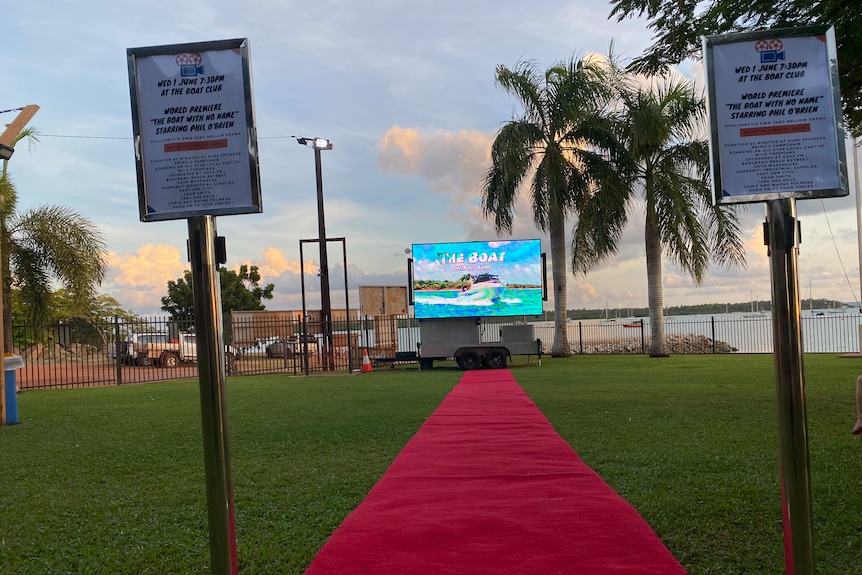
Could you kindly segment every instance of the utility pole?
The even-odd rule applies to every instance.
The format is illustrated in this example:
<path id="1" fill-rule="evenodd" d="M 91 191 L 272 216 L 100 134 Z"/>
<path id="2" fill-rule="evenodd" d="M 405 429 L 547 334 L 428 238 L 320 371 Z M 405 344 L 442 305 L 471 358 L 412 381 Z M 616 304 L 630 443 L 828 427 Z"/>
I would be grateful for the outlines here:
<path id="1" fill-rule="evenodd" d="M 7 125 L 0 137 L 0 149 L 4 152 L 3 159 L 2 174 L 6 175 L 6 165 L 14 150 L 13 145 L 17 137 L 39 109 L 38 105 L 28 105 L 18 109 L 19 113 L 13 121 Z M 2 253 L 0 253 L 0 352 L 3 356 L 5 369 L 5 344 L 4 295 L 2 269 Z M 4 378 L 3 391 L 0 395 L 0 426 L 5 426 L 7 422 L 5 371 Z M 5 199 L 0 195 L 0 204 L 4 203 Z M 16 393 L 13 388 L 12 393 Z"/>
<path id="2" fill-rule="evenodd" d="M 27 105 L 18 109 L 8 110 L 12 111 L 20 110 L 19 114 L 11 123 L 7 124 L 5 130 L 0 136 L 0 144 L 6 145 L 11 147 L 14 143 L 15 139 L 29 122 L 39 109 L 39 105 Z"/>

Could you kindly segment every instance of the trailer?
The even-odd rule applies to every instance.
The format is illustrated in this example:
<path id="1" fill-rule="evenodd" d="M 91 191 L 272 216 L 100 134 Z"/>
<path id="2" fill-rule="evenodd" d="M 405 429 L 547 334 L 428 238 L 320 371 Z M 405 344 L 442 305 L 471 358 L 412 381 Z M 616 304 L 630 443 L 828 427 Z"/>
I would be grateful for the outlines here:
<path id="1" fill-rule="evenodd" d="M 420 340 L 416 354 L 421 368 L 431 368 L 435 360 L 453 359 L 461 369 L 471 370 L 483 367 L 495 369 L 505 368 L 512 355 L 535 355 L 541 362 L 542 342 L 534 336 L 533 325 L 523 322 L 515 323 L 511 318 L 541 315 L 547 297 L 546 266 L 540 240 L 500 240 L 413 244 L 410 252 L 413 257 L 408 260 L 408 281 L 415 318 L 419 320 Z M 509 324 L 504 324 L 501 318 L 509 318 Z"/>
<path id="2" fill-rule="evenodd" d="M 505 368 L 514 355 L 535 356 L 541 365 L 542 341 L 534 336 L 534 326 L 530 324 L 504 325 L 482 322 L 482 318 L 446 318 L 420 320 L 420 342 L 418 346 L 417 357 L 420 369 L 431 369 L 435 360 L 454 360 L 459 367 L 465 370 L 472 370 L 484 367 L 495 369 Z"/>

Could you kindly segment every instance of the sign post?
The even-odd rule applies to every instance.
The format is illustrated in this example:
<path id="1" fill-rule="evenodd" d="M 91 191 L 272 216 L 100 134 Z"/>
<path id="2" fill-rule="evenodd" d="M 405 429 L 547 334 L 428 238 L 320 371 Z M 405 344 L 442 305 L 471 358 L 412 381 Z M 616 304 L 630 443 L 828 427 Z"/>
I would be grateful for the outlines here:
<path id="1" fill-rule="evenodd" d="M 814 575 L 813 525 L 807 431 L 798 272 L 797 267 L 799 227 L 796 217 L 796 199 L 836 197 L 849 195 L 834 31 L 831 27 L 821 26 L 796 29 L 765 31 L 704 37 L 703 48 L 707 71 L 711 133 L 710 150 L 715 204 L 766 202 L 766 243 L 769 247 L 773 310 L 773 329 L 779 451 L 786 572 L 793 575 Z"/>
<path id="2" fill-rule="evenodd" d="M 188 219 L 189 242 L 193 284 L 200 398 L 202 421 L 209 531 L 213 573 L 235 575 L 238 571 L 232 479 L 225 391 L 225 354 L 218 265 L 214 247 L 216 235 L 215 218 L 211 216 L 200 216 Z"/>
<path id="3" fill-rule="evenodd" d="M 778 442 L 785 552 L 788 573 L 814 575 L 813 515 L 811 493 L 804 378 L 798 269 L 798 232 L 795 199 L 767 201 L 767 229 L 772 287 L 774 359 L 776 378 Z"/>
<path id="4" fill-rule="evenodd" d="M 227 413 L 225 401 L 225 351 L 218 265 L 226 260 L 216 236 L 215 216 L 262 212 L 257 147 L 252 95 L 248 40 L 233 40 L 127 49 L 129 71 L 140 219 L 147 222 L 187 218 L 189 257 L 192 270 L 204 454 L 212 573 L 219 575 L 237 575 L 238 567 Z"/>

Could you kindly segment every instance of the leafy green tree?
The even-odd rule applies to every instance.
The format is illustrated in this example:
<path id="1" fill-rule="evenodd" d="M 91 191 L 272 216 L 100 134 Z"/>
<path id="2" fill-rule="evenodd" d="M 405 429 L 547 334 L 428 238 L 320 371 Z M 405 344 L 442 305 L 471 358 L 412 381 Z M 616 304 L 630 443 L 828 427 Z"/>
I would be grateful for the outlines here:
<path id="1" fill-rule="evenodd" d="M 191 318 L 194 316 L 194 302 L 191 270 L 185 270 L 182 277 L 175 280 L 169 280 L 167 283 L 167 295 L 161 298 L 161 309 L 169 314 L 173 320 Z"/>
<path id="2" fill-rule="evenodd" d="M 651 74 L 663 72 L 667 66 L 700 55 L 702 36 L 756 30 L 822 24 L 835 24 L 840 78 L 844 113 L 855 136 L 862 137 L 862 3 L 843 0 L 787 0 L 780 2 L 768 0 L 755 0 L 742 2 L 734 0 L 711 0 L 704 2 L 669 0 L 611 0 L 612 9 L 609 18 L 616 18 L 618 22 L 629 17 L 646 17 L 649 21 L 649 27 L 655 32 L 654 43 L 642 57 L 633 60 L 631 67 L 633 71 Z"/>
<path id="3" fill-rule="evenodd" d="M 613 160 L 620 153 L 615 123 L 610 107 L 614 93 L 602 67 L 585 61 L 573 59 L 557 63 L 541 75 L 533 62 L 521 62 L 513 70 L 499 65 L 496 71 L 496 83 L 523 105 L 523 114 L 504 124 L 496 136 L 491 149 L 491 166 L 483 181 L 482 200 L 484 215 L 493 217 L 497 233 L 511 233 L 513 227 L 514 205 L 519 193 L 527 193 L 531 199 L 533 220 L 538 229 L 549 232 L 554 290 L 555 329 L 552 356 L 567 356 L 571 354 L 566 325 L 566 220 L 577 215 L 579 208 L 598 186 L 616 189 L 624 187 L 620 170 L 616 169 Z"/>
<path id="4" fill-rule="evenodd" d="M 121 325 L 135 322 L 138 318 L 133 312 L 123 309 L 119 302 L 111 296 L 100 294 L 96 296 L 90 306 L 89 315 L 82 315 L 78 313 L 67 292 L 61 288 L 51 293 L 49 306 L 50 310 L 50 318 L 44 326 L 34 325 L 19 321 L 14 322 L 13 342 L 19 350 L 38 343 L 47 343 L 56 337 L 58 323 L 71 329 L 71 338 L 74 343 L 88 343 L 92 345 L 106 345 L 113 337 L 113 329 L 105 320 L 114 317 L 120 318 Z M 27 304 L 20 289 L 13 289 L 11 293 L 13 319 L 26 317 Z"/>
<path id="5" fill-rule="evenodd" d="M 638 206 L 643 206 L 645 222 L 645 243 L 651 335 L 650 356 L 667 356 L 663 322 L 662 257 L 663 253 L 688 272 L 697 284 L 701 283 L 711 262 L 726 266 L 744 263 L 744 250 L 735 209 L 713 205 L 709 171 L 708 142 L 697 134 L 705 124 L 705 104 L 690 82 L 665 80 L 648 87 L 624 87 L 620 95 L 625 111 L 624 121 L 630 180 L 630 186 L 625 189 L 601 188 L 583 210 L 573 240 L 573 266 L 584 273 L 597 263 L 616 251 L 629 215 Z"/>
<path id="6" fill-rule="evenodd" d="M 133 312 L 124 309 L 116 299 L 108 295 L 102 294 L 96 294 L 93 299 L 88 310 L 90 315 L 97 318 L 104 318 L 119 317 L 127 319 L 132 319 L 136 316 Z M 51 300 L 51 311 L 52 321 L 69 319 L 78 315 L 75 305 L 67 291 L 63 289 L 58 289 L 52 293 Z M 16 296 L 20 297 L 20 292 L 16 292 Z"/>
<path id="7" fill-rule="evenodd" d="M 3 161 L 0 177 L 0 261 L 3 281 L 4 341 L 5 351 L 12 351 L 12 288 L 19 290 L 22 296 L 24 319 L 32 324 L 41 325 L 51 318 L 51 306 L 52 282 L 57 282 L 68 294 L 70 307 L 79 315 L 89 314 L 98 287 L 107 271 L 106 244 L 99 230 L 86 218 L 70 208 L 59 206 L 43 206 L 20 213 L 16 212 L 18 196 L 8 172 L 8 161 Z M 26 139 L 32 144 L 38 142 L 37 132 L 29 127 L 19 134 L 15 142 Z"/>
<path id="8" fill-rule="evenodd" d="M 250 310 L 262 310 L 266 308 L 262 303 L 262 299 L 272 299 L 275 285 L 271 283 L 263 287 L 259 285 L 261 277 L 257 266 L 241 265 L 238 271 L 234 270 L 228 270 L 222 266 L 219 270 L 220 280 L 220 289 L 223 313 L 227 314 L 231 311 Z M 170 314 L 172 319 L 185 319 L 194 317 L 194 297 L 191 272 L 186 270 L 182 278 L 175 280 L 168 281 L 167 288 L 168 294 L 160 299 L 162 304 L 161 309 Z"/>
<path id="9" fill-rule="evenodd" d="M 108 316 L 101 313 L 101 303 L 95 302 L 90 316 L 82 316 L 75 311 L 63 289 L 52 292 L 49 303 L 50 317 L 44 325 L 34 325 L 20 319 L 27 317 L 28 306 L 20 289 L 13 288 L 11 292 L 13 326 L 13 338 L 10 344 L 17 350 L 24 350 L 34 344 L 43 344 L 57 340 L 57 324 L 62 324 L 73 330 L 74 343 L 87 343 L 97 345 L 107 342 L 108 334 L 101 319 Z M 112 298 L 100 295 L 96 297 L 100 302 L 104 299 L 106 304 L 117 310 L 121 309 L 118 302 Z"/>

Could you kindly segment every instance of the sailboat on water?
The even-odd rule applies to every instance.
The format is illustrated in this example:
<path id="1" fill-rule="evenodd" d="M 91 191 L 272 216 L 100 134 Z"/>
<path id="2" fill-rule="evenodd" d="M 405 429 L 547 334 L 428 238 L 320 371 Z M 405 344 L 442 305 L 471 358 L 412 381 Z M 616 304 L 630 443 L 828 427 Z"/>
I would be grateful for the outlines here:
<path id="1" fill-rule="evenodd" d="M 599 322 L 600 325 L 616 325 L 616 318 L 610 317 L 606 298 L 604 313 L 602 317 Z"/>
<path id="2" fill-rule="evenodd" d="M 750 300 L 751 309 L 750 313 L 743 314 L 743 318 L 760 318 L 764 317 L 768 314 L 764 311 L 759 310 L 759 302 L 755 301 L 752 292 L 751 297 L 751 302 Z"/>

